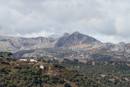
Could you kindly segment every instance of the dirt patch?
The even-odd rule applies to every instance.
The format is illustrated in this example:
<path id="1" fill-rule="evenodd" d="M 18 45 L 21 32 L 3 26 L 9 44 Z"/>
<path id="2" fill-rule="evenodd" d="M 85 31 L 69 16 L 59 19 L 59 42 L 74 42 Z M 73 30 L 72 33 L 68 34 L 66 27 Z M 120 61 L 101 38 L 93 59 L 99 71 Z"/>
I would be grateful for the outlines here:
<path id="1" fill-rule="evenodd" d="M 108 75 L 101 74 L 99 74 L 103 77 L 104 77 Z"/>
<path id="2" fill-rule="evenodd" d="M 107 79 L 110 80 L 112 82 L 116 81 L 115 80 L 114 78 L 109 78 L 111 79 Z"/>
<path id="3" fill-rule="evenodd" d="M 126 77 L 123 78 L 127 81 L 128 81 L 130 80 Z"/>
<path id="4" fill-rule="evenodd" d="M 79 60 L 79 62 L 86 63 L 88 62 L 85 60 Z"/>

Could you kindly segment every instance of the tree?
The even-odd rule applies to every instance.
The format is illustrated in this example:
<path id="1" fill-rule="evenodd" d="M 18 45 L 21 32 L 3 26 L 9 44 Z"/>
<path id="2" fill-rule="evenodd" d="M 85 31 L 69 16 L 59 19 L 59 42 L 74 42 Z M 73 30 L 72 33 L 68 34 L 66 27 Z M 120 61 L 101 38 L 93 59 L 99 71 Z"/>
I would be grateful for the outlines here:
<path id="1" fill-rule="evenodd" d="M 11 62 L 12 67 L 14 65 L 16 64 L 13 62 Z"/>
<path id="2" fill-rule="evenodd" d="M 63 84 L 65 82 L 63 78 L 61 78 L 57 81 L 61 84 Z"/>
<path id="3" fill-rule="evenodd" d="M 70 84 L 69 85 L 66 81 L 64 84 L 64 87 L 71 87 Z"/>
<path id="4" fill-rule="evenodd" d="M 47 60 L 47 63 L 51 63 L 52 62 L 49 58 L 49 60 Z"/>
<path id="5" fill-rule="evenodd" d="M 2 54 L 3 55 L 3 57 L 9 57 L 14 54 L 13 53 L 7 51 L 0 51 L 0 54 Z M 3 54 L 4 54 L 4 55 Z"/>
<path id="6" fill-rule="evenodd" d="M 2 61 L 3 57 L 0 57 L 0 61 Z"/>
<path id="7" fill-rule="evenodd" d="M 78 59 L 75 59 L 72 61 L 77 62 L 78 62 Z"/>
<path id="8" fill-rule="evenodd" d="M 41 63 L 42 62 L 46 63 L 47 61 L 45 59 L 41 59 Z"/>
<path id="9" fill-rule="evenodd" d="M 73 65 L 72 67 L 71 65 L 70 69 L 74 69 Z"/>

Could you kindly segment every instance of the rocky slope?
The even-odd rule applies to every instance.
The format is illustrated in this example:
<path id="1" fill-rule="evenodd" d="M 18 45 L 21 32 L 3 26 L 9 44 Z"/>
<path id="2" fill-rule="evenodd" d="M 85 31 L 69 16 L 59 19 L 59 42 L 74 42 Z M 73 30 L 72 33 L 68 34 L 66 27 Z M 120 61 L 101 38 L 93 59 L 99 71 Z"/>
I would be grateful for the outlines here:
<path id="1" fill-rule="evenodd" d="M 74 47 L 78 48 L 82 47 L 86 47 L 90 45 L 93 46 L 91 45 L 96 45 L 101 44 L 101 42 L 92 37 L 82 34 L 78 32 L 75 32 L 70 35 L 66 33 L 61 37 L 60 37 L 58 41 L 55 45 L 55 47 L 69 47 L 73 48 Z"/>
<path id="2" fill-rule="evenodd" d="M 8 51 L 15 52 L 19 50 L 27 50 L 32 49 L 45 48 L 49 48 L 54 47 L 54 46 L 57 41 L 56 39 L 42 37 L 32 38 L 28 38 L 16 37 L 12 37 L 0 36 L 0 50 L 4 51 Z"/>

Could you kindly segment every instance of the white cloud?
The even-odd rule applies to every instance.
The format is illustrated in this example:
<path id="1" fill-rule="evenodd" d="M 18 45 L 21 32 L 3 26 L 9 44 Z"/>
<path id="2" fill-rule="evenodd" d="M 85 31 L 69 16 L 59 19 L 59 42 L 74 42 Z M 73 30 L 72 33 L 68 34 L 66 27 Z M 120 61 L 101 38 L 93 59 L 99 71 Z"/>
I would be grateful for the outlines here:
<path id="1" fill-rule="evenodd" d="M 0 0 L 0 35 L 11 36 L 22 36 L 27 37 L 36 36 L 34 37 L 41 36 L 47 36 L 51 34 L 62 34 L 65 32 L 71 33 L 76 31 L 93 36 L 97 38 L 102 41 L 112 42 L 116 43 L 120 41 L 130 42 L 130 33 L 129 35 L 130 29 L 130 1 L 128 0 L 123 0 L 125 1 L 119 0 L 81 0 L 31 0 Z"/>
<path id="2" fill-rule="evenodd" d="M 40 36 L 44 37 L 42 36 L 47 37 L 51 35 L 55 33 L 53 33 L 47 32 L 43 30 L 43 31 L 36 33 L 28 33 L 30 34 L 27 33 L 23 35 L 19 34 L 15 35 L 21 37 L 29 37 L 27 38 L 32 37 L 39 37 L 37 36 L 41 37 Z"/>

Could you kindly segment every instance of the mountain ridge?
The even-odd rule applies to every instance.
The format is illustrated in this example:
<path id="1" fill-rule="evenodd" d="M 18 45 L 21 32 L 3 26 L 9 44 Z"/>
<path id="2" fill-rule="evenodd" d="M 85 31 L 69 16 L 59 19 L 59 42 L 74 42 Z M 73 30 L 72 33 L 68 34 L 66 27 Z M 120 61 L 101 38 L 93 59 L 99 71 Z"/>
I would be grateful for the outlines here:
<path id="1" fill-rule="evenodd" d="M 48 58 L 64 58 L 75 59 L 92 60 L 100 61 L 103 60 L 103 61 L 107 60 L 111 61 L 112 60 L 117 60 L 130 61 L 130 49 L 129 44 L 127 45 L 120 46 L 120 45 L 109 43 L 103 43 L 96 39 L 87 35 L 82 34 L 78 32 L 75 32 L 71 34 L 65 33 L 59 38 L 56 39 L 43 37 L 31 38 L 14 37 L 0 36 L 0 47 L 1 51 L 10 51 L 17 55 L 13 57 L 32 57 L 39 58 L 43 57 Z"/>
<path id="2" fill-rule="evenodd" d="M 56 45 L 54 46 L 57 47 L 69 47 L 81 44 L 88 44 L 101 43 L 101 42 L 92 37 L 91 37 L 87 35 L 82 34 L 76 31 L 76 32 L 73 33 L 69 35 L 70 34 L 65 35 L 66 33 L 61 37 L 59 39 Z"/>
<path id="3" fill-rule="evenodd" d="M 69 34 L 68 33 L 62 34 L 64 35 L 59 38 L 53 39 L 54 38 L 41 37 L 31 38 L 17 37 L 1 36 L 0 37 L 0 47 L 1 51 L 7 51 L 16 52 L 20 50 L 27 49 L 27 50 L 31 49 L 44 48 L 62 47 L 70 47 L 81 44 L 92 44 L 95 40 L 95 42 L 99 42 L 99 41 L 89 36 L 85 35 L 82 34 L 78 32 L 73 32 L 75 33 Z"/>

